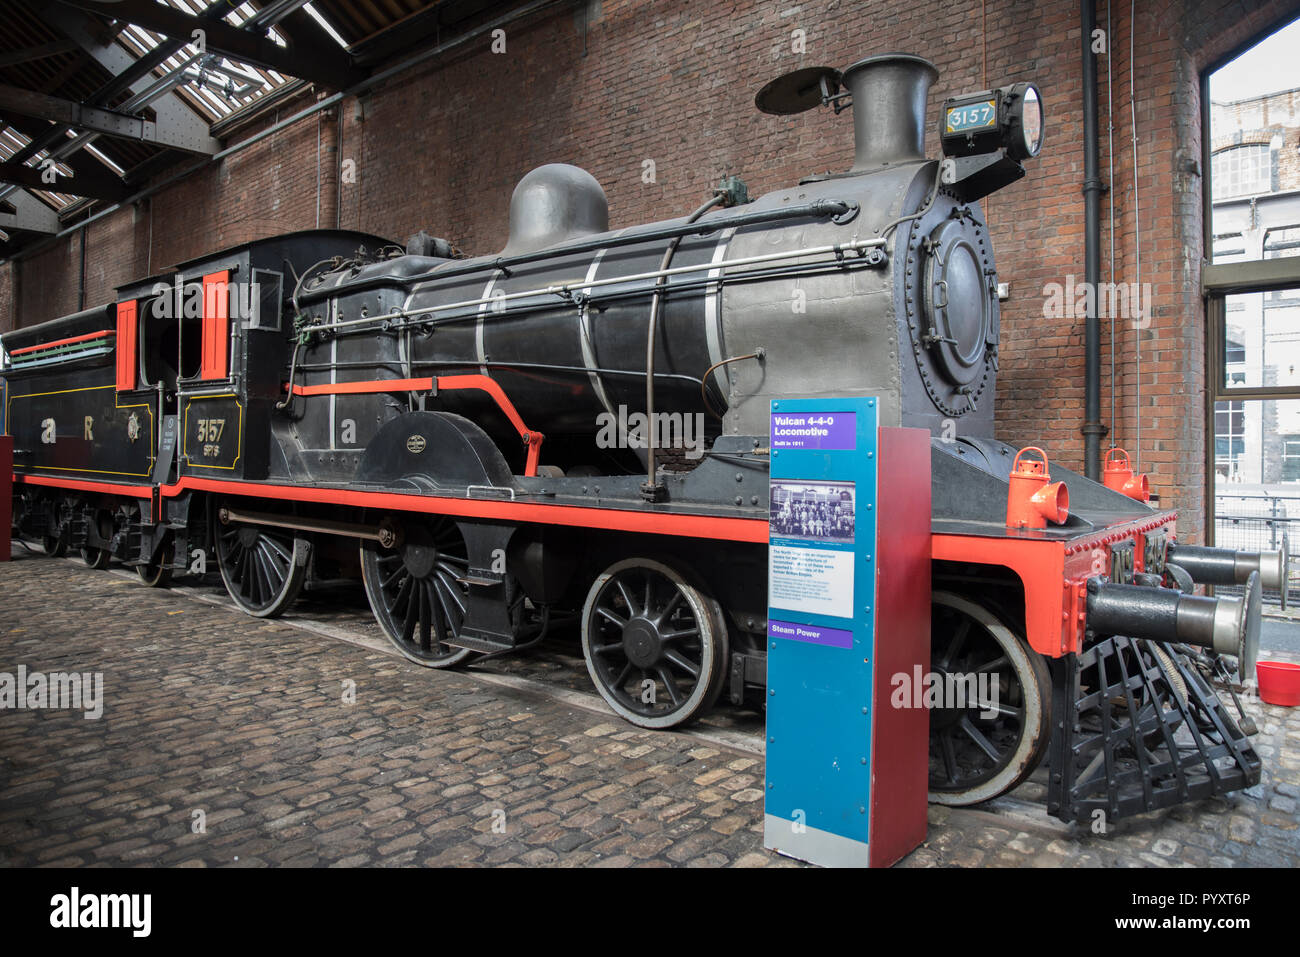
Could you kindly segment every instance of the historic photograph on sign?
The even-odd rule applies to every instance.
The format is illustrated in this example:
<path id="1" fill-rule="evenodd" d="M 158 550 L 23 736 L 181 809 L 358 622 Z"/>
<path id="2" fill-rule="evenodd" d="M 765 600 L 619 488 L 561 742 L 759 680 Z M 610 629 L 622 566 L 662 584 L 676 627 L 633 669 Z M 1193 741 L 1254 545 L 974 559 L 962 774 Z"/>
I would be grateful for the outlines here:
<path id="1" fill-rule="evenodd" d="M 770 536 L 777 537 L 850 544 L 855 540 L 855 509 L 854 482 L 772 481 L 770 489 Z"/>

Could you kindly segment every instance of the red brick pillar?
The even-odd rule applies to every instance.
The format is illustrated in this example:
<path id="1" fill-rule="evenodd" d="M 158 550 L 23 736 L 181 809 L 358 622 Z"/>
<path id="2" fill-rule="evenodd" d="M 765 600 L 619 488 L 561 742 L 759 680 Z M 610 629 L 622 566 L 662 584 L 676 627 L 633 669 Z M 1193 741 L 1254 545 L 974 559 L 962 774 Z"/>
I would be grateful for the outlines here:
<path id="1" fill-rule="evenodd" d="M 0 562 L 9 561 L 11 541 L 10 533 L 12 516 L 13 456 L 13 438 L 9 436 L 0 436 Z"/>

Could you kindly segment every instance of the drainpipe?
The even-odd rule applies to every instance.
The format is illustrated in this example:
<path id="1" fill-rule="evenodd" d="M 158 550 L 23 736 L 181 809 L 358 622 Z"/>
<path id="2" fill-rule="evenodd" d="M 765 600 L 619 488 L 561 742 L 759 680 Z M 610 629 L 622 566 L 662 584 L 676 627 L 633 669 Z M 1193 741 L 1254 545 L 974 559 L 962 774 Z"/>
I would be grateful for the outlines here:
<path id="1" fill-rule="evenodd" d="M 1084 162 L 1085 232 L 1086 281 L 1092 292 L 1085 327 L 1085 422 L 1082 429 L 1085 445 L 1085 476 L 1094 481 L 1100 480 L 1100 439 L 1107 431 L 1100 418 L 1100 322 L 1098 316 L 1100 272 L 1100 196 L 1102 184 L 1099 178 L 1099 158 L 1097 72 L 1095 55 L 1092 51 L 1093 34 L 1096 27 L 1095 0 L 1080 0 L 1081 30 Z"/>
<path id="2" fill-rule="evenodd" d="M 78 290 L 78 311 L 85 310 L 86 251 L 87 229 L 83 226 L 80 232 L 80 256 Z"/>

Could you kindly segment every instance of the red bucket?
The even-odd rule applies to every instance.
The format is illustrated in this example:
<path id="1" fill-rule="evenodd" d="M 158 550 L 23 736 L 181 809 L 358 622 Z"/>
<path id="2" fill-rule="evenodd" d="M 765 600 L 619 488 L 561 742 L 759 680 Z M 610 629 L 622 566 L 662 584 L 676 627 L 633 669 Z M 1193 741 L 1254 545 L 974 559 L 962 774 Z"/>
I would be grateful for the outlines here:
<path id="1" fill-rule="evenodd" d="M 1267 703 L 1284 706 L 1300 706 L 1300 664 L 1270 661 L 1258 661 L 1257 666 L 1258 689 L 1261 699 Z"/>

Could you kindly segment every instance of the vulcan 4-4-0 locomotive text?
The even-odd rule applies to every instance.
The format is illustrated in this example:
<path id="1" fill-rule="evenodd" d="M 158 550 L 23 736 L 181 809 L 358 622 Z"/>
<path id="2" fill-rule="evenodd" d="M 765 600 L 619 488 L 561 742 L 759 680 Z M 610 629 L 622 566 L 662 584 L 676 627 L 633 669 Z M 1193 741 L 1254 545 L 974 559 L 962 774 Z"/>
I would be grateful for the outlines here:
<path id="1" fill-rule="evenodd" d="M 940 161 L 924 157 L 924 114 L 935 67 L 917 56 L 889 55 L 786 75 L 760 91 L 757 105 L 771 114 L 853 106 L 856 157 L 849 171 L 815 176 L 752 201 L 731 176 L 690 216 L 611 232 L 603 188 L 576 166 L 546 165 L 524 176 L 511 197 L 508 240 L 500 253 L 467 258 L 449 242 L 421 233 L 400 249 L 377 237 L 338 231 L 304 232 L 246 243 L 120 288 L 115 303 L 4 335 L 4 432 L 15 437 L 15 528 L 54 555 L 70 550 L 98 569 L 117 559 L 155 585 L 214 560 L 234 602 L 256 617 L 283 613 L 305 583 L 359 577 L 382 629 L 407 658 L 437 669 L 520 648 L 575 624 L 593 683 L 610 707 L 636 726 L 667 729 L 699 715 L 723 695 L 737 706 L 763 706 L 769 529 L 830 541 L 853 540 L 852 508 L 843 497 L 768 487 L 770 403 L 808 397 L 874 397 L 881 425 L 930 431 L 932 672 L 992 682 L 993 698 L 930 711 L 930 799 L 972 804 L 1012 789 L 1048 759 L 1048 811 L 1067 821 L 1130 814 L 1251 785 L 1261 773 L 1236 692 L 1253 671 L 1262 588 L 1279 586 L 1283 559 L 1179 544 L 1172 512 L 1155 510 L 1116 450 L 1102 485 L 993 438 L 1000 307 L 992 238 L 978 200 L 1020 178 L 1042 142 L 1043 104 L 1031 83 L 955 97 L 943 104 Z M 1246 585 L 1241 599 L 1195 595 L 1196 583 Z"/>

